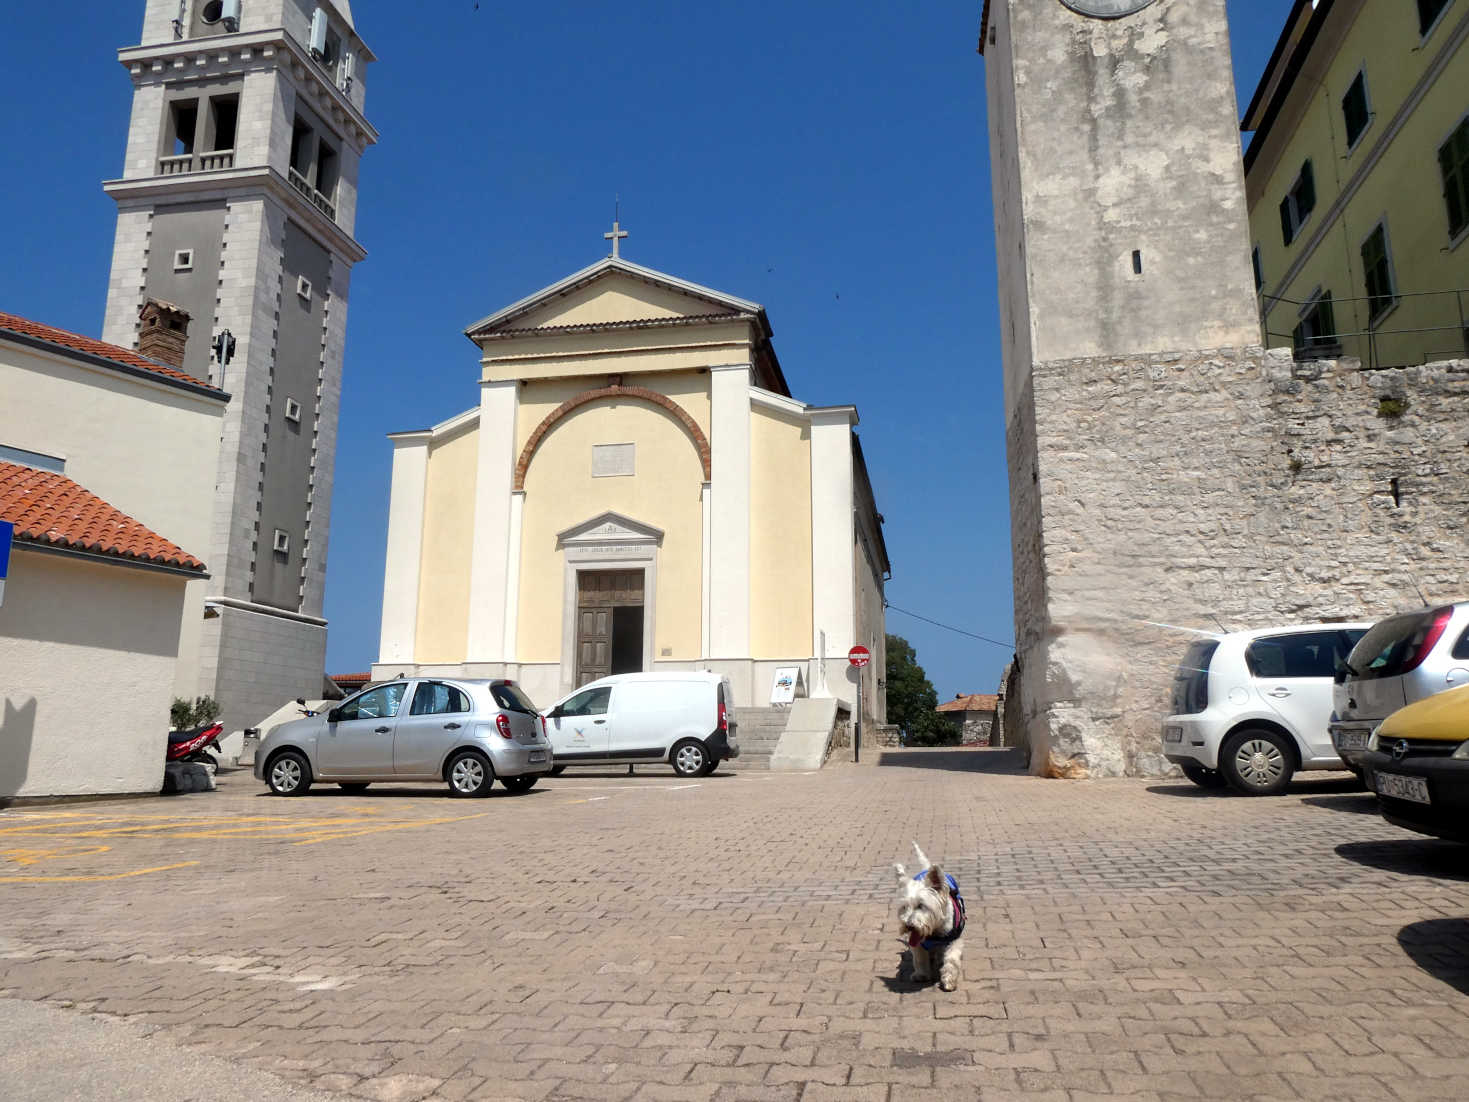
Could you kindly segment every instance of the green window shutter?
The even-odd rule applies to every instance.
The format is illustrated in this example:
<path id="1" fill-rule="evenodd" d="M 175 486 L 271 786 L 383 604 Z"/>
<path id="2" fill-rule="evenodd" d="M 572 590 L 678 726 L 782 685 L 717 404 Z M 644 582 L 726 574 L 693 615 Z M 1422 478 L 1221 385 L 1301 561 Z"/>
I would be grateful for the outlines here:
<path id="1" fill-rule="evenodd" d="M 1354 146 L 1370 121 L 1366 92 L 1365 73 L 1359 72 L 1342 99 L 1342 108 L 1348 146 Z"/>
<path id="2" fill-rule="evenodd" d="M 1287 246 L 1291 244 L 1294 232 L 1294 227 L 1290 207 L 1290 200 L 1288 196 L 1280 204 L 1280 213 L 1283 242 Z"/>
<path id="3" fill-rule="evenodd" d="M 1450 238 L 1456 237 L 1469 221 L 1469 119 L 1465 119 L 1438 151 L 1438 155 L 1448 216 Z"/>
<path id="4" fill-rule="evenodd" d="M 1311 163 L 1309 159 L 1303 164 L 1296 193 L 1297 206 L 1300 216 L 1303 220 L 1314 208 L 1316 196 L 1314 185 L 1314 179 Z"/>

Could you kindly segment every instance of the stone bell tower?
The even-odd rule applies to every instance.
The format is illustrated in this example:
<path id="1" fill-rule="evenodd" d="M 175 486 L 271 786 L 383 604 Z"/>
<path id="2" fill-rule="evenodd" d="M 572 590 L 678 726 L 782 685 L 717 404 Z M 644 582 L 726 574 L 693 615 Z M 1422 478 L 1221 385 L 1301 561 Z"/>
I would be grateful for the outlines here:
<path id="1" fill-rule="evenodd" d="M 1244 600 L 1236 584 L 1210 573 L 1197 541 L 1221 529 L 1247 531 L 1249 510 L 1232 499 L 1214 447 L 1229 449 L 1239 412 L 1214 385 L 1234 372 L 1258 372 L 1262 354 L 1249 257 L 1247 214 L 1224 0 L 986 0 L 980 40 L 986 71 L 1011 498 L 1016 628 L 1021 704 L 1035 771 L 1066 776 L 1162 772 L 1158 721 L 1165 712 L 1171 673 L 1188 639 L 1159 624 L 1192 624 Z"/>
<path id="2" fill-rule="evenodd" d="M 134 88 L 123 175 L 103 185 L 119 209 L 103 336 L 109 343 L 138 348 L 141 310 L 149 303 L 165 303 L 190 318 L 182 348 L 182 369 L 231 393 L 218 458 L 216 504 L 207 580 L 192 583 L 181 653 L 178 695 L 211 694 L 221 702 L 227 731 L 255 724 L 289 699 L 321 692 L 326 630 L 322 602 L 350 272 L 366 253 L 353 237 L 359 160 L 378 135 L 364 115 L 365 76 L 373 55 L 357 33 L 347 0 L 146 0 L 140 44 L 118 52 Z"/>

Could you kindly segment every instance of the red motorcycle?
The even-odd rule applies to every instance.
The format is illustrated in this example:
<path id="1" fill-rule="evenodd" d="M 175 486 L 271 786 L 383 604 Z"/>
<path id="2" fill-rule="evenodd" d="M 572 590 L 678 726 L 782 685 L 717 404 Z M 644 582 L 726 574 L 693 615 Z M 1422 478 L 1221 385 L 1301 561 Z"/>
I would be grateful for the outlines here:
<path id="1" fill-rule="evenodd" d="M 217 740 L 224 730 L 222 724 L 215 723 L 208 726 L 191 730 L 169 732 L 166 760 L 195 762 L 214 768 L 218 767 L 218 758 L 207 751 L 211 748 L 218 753 L 223 753 Z"/>

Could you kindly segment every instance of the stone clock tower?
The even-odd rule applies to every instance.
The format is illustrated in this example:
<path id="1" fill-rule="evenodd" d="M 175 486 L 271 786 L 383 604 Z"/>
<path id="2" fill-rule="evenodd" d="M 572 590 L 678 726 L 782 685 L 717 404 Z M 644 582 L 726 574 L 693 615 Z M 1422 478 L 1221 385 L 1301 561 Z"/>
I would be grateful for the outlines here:
<path id="1" fill-rule="evenodd" d="M 1238 593 L 1199 562 L 1197 525 L 1249 528 L 1247 511 L 1235 505 L 1212 445 L 1228 446 L 1235 408 L 1206 399 L 1221 376 L 1260 370 L 1259 328 L 1248 251 L 1247 215 L 1224 0 L 987 0 L 979 43 L 986 69 L 1011 498 L 1016 630 L 1021 705 L 1036 771 L 1066 776 L 1162 772 L 1158 721 L 1166 710 L 1170 676 L 1189 638 L 1158 624 L 1214 626 L 1207 616 L 1239 608 Z"/>
<path id="2" fill-rule="evenodd" d="M 118 53 L 132 81 L 133 103 L 122 175 L 103 186 L 119 209 L 103 336 L 109 343 L 137 348 L 141 316 L 182 317 L 179 367 L 230 392 L 217 465 L 217 492 L 207 580 L 191 583 L 180 653 L 178 695 L 211 694 L 221 702 L 227 731 L 251 726 L 297 695 L 320 696 L 327 626 L 322 614 L 328 527 L 351 269 L 366 253 L 354 238 L 359 158 L 378 136 L 364 115 L 366 72 L 374 56 L 357 33 L 348 0 L 146 0 L 140 42 Z"/>

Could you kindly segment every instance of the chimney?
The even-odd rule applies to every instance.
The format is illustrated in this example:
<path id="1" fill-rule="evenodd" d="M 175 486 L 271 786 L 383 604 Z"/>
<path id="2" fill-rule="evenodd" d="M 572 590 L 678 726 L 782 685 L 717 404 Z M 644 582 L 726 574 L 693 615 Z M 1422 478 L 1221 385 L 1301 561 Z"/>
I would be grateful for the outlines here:
<path id="1" fill-rule="evenodd" d="M 138 351 L 143 356 L 183 370 L 184 360 L 190 314 L 175 304 L 150 298 L 139 308 L 140 328 Z"/>

